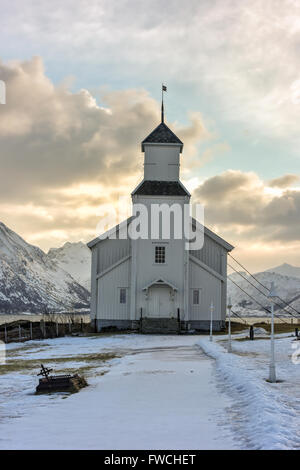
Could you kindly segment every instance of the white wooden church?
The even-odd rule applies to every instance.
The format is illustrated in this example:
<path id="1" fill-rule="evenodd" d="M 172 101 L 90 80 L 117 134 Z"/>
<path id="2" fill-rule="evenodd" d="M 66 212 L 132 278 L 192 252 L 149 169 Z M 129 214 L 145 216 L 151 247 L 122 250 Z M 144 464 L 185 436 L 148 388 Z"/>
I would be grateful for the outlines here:
<path id="1" fill-rule="evenodd" d="M 113 239 L 96 238 L 87 244 L 92 252 L 91 311 L 91 320 L 97 332 L 112 326 L 117 329 L 139 329 L 144 332 L 171 332 L 189 330 L 209 330 L 211 309 L 213 303 L 213 328 L 220 331 L 225 325 L 227 280 L 227 254 L 234 247 L 204 226 L 204 239 L 203 248 L 196 250 L 185 250 L 186 239 L 178 239 L 171 235 L 168 239 L 158 238 L 136 239 L 117 237 Z M 144 178 L 131 194 L 133 204 L 144 204 L 147 208 L 154 204 L 190 204 L 190 194 L 179 179 L 180 161 L 182 157 L 183 143 L 164 123 L 163 102 L 161 122 L 143 141 L 141 147 L 144 158 Z M 130 217 L 125 224 L 126 229 L 131 222 Z M 196 224 L 195 220 L 191 218 L 191 223 Z"/>

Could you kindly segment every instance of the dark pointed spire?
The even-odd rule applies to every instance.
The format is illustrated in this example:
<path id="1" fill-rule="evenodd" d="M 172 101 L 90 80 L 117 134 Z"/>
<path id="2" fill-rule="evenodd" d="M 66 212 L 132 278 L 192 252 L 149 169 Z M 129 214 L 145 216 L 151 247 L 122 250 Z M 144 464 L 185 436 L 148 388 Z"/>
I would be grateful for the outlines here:
<path id="1" fill-rule="evenodd" d="M 142 152 L 146 151 L 145 150 L 144 145 L 147 144 L 155 143 L 170 144 L 179 144 L 180 146 L 180 152 L 182 152 L 183 144 L 181 140 L 172 132 L 164 122 L 161 122 L 142 142 Z"/>
<path id="2" fill-rule="evenodd" d="M 164 106 L 163 93 L 167 91 L 167 86 L 162 83 L 162 91 L 161 114 L 161 122 L 142 142 L 142 152 L 144 152 L 145 148 L 144 144 L 159 144 L 157 143 L 166 144 L 179 144 L 180 148 L 180 154 L 183 148 L 183 144 L 181 140 L 171 131 L 164 121 Z"/>

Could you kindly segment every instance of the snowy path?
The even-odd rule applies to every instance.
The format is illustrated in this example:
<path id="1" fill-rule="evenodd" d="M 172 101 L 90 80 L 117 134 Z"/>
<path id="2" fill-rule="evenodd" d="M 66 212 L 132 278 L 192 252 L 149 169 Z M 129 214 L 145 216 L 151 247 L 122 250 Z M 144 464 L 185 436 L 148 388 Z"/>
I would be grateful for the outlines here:
<path id="1" fill-rule="evenodd" d="M 103 376 L 90 377 L 90 387 L 65 399 L 58 399 L 47 406 L 45 402 L 36 407 L 34 401 L 41 397 L 32 396 L 22 416 L 16 419 L 4 419 L 0 424 L 0 448 L 37 449 L 165 449 L 223 449 L 238 448 L 237 441 L 227 425 L 229 412 L 233 404 L 230 398 L 218 390 L 214 373 L 214 361 L 207 356 L 195 345 L 197 337 L 120 335 L 102 340 L 85 338 L 69 338 L 70 354 L 76 343 L 75 349 L 86 346 L 89 350 L 119 350 L 126 354 L 118 359 L 114 359 L 108 373 Z M 60 349 L 66 353 L 63 338 L 56 341 L 55 353 L 56 357 Z M 49 358 L 53 355 L 53 347 L 50 341 Z M 34 356 L 34 350 L 29 355 Z"/>

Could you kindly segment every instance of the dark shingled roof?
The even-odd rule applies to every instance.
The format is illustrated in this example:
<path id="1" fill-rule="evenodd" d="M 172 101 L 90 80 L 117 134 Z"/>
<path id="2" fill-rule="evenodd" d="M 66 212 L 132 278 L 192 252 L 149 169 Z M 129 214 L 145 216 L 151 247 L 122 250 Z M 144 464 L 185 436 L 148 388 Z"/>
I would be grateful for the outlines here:
<path id="1" fill-rule="evenodd" d="M 149 196 L 153 195 L 158 196 L 189 196 L 189 194 L 181 184 L 177 181 L 156 181 L 146 180 L 131 194 L 136 195 L 149 195 Z"/>
<path id="2" fill-rule="evenodd" d="M 180 146 L 180 152 L 182 152 L 183 144 L 181 140 L 170 130 L 166 124 L 162 122 L 142 141 L 142 151 L 144 151 L 144 144 L 147 143 L 166 143 L 179 144 Z"/>

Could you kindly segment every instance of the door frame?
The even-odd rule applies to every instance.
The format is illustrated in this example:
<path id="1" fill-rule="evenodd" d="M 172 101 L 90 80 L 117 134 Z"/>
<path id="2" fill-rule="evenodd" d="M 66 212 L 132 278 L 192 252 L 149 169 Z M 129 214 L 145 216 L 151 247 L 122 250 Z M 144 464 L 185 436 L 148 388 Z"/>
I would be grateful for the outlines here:
<path id="1" fill-rule="evenodd" d="M 159 279 L 152 282 L 143 289 L 144 293 L 145 293 L 146 307 L 146 315 L 144 316 L 151 318 L 176 318 L 175 305 L 175 297 L 178 290 L 174 285 L 168 282 L 167 282 L 163 279 Z M 160 316 L 155 317 L 151 315 L 149 309 L 150 309 L 149 296 L 149 292 L 153 286 L 154 287 L 168 288 L 170 293 L 170 300 L 171 310 L 173 310 L 169 313 L 168 317 L 164 317 Z M 151 296 L 151 291 L 150 294 Z"/>

